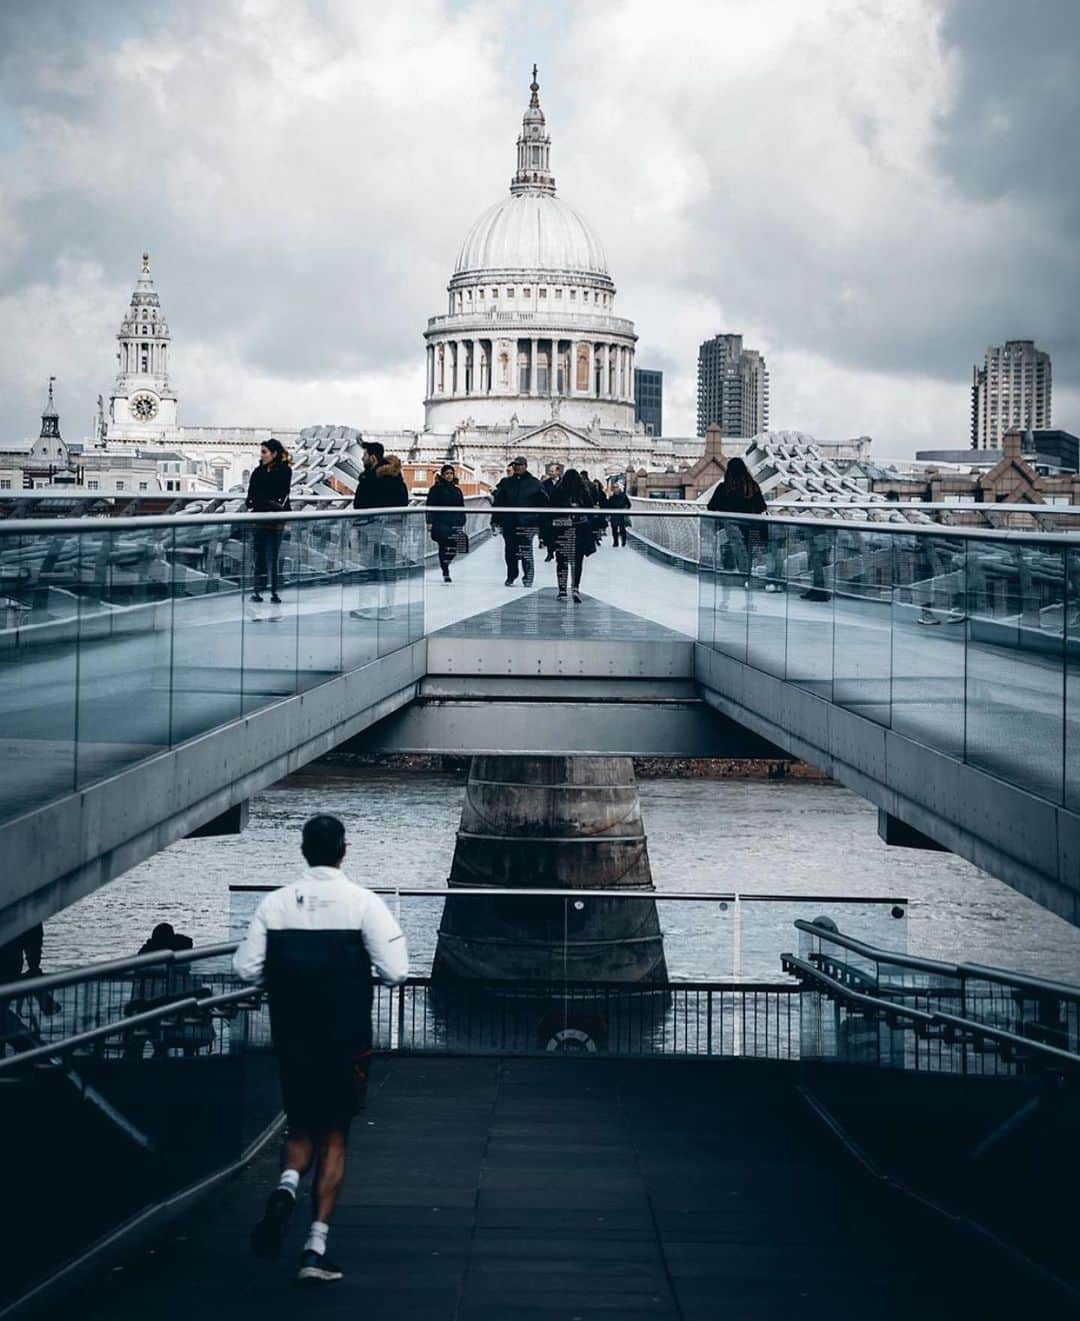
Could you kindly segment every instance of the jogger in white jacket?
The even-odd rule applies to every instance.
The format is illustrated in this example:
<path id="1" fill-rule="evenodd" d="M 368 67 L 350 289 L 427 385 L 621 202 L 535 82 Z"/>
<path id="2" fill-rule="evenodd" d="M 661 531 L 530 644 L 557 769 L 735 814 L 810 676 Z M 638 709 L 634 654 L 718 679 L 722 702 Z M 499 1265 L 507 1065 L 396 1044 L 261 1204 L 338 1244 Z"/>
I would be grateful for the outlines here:
<path id="1" fill-rule="evenodd" d="M 325 1255 L 329 1221 L 344 1177 L 346 1140 L 350 1123 L 364 1096 L 372 1043 L 372 972 L 385 983 L 400 984 L 409 975 L 405 937 L 380 897 L 350 881 L 339 868 L 346 850 L 344 825 L 336 818 L 323 815 L 311 818 L 304 826 L 302 848 L 310 870 L 297 882 L 274 891 L 261 902 L 234 957 L 234 970 L 240 978 L 267 986 L 272 1034 L 278 1059 L 288 1127 L 281 1178 L 251 1236 L 253 1250 L 264 1259 L 278 1257 L 301 1177 L 315 1163 L 314 1218 L 301 1258 L 299 1278 L 308 1282 L 341 1279 L 342 1271 Z"/>

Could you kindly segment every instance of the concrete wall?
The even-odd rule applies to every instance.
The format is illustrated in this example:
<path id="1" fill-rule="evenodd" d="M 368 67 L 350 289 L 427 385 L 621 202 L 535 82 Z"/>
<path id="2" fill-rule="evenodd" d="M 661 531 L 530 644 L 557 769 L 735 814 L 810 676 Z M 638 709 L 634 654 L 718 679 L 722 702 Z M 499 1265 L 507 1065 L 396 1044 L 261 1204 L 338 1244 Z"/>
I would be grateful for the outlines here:
<path id="1" fill-rule="evenodd" d="M 695 667 L 703 698 L 715 709 L 797 757 L 806 760 L 908 826 L 970 861 L 1076 925 L 1080 925 L 1080 816 L 916 742 L 782 680 L 698 644 Z"/>

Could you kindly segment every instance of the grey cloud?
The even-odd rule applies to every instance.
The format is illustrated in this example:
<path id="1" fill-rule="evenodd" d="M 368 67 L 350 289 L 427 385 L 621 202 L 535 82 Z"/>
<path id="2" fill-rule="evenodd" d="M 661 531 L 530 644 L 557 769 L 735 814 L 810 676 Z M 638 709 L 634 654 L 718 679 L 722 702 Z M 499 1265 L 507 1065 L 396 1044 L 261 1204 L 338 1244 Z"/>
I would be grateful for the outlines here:
<path id="1" fill-rule="evenodd" d="M 1009 0 L 950 0 L 942 17 L 941 38 L 954 63 L 957 79 L 952 103 L 940 120 L 939 164 L 970 196 L 990 199 L 1013 197 L 1039 206 L 1074 231 L 1080 216 L 1080 7 L 1075 0 L 1035 0 L 1021 5 Z"/>

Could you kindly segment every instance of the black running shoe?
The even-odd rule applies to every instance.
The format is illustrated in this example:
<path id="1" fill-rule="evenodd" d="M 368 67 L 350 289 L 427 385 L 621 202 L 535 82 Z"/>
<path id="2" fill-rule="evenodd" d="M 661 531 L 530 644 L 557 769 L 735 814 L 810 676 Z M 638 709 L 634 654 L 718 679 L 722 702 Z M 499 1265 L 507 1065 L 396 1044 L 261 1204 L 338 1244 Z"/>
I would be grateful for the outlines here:
<path id="1" fill-rule="evenodd" d="M 270 599 L 271 603 L 276 604 L 282 604 L 281 598 L 276 592 L 271 594 Z"/>
<path id="2" fill-rule="evenodd" d="M 255 1225 L 250 1236 L 250 1244 L 254 1254 L 262 1260 L 273 1260 L 280 1257 L 285 1230 L 295 1204 L 295 1198 L 282 1188 L 277 1188 L 269 1195 L 262 1220 Z"/>
<path id="3" fill-rule="evenodd" d="M 262 595 L 257 592 L 253 592 L 249 598 L 251 602 L 258 603 L 262 603 L 264 599 Z"/>
<path id="4" fill-rule="evenodd" d="M 343 1276 L 344 1272 L 325 1255 L 309 1249 L 304 1251 L 301 1255 L 300 1266 L 297 1278 L 300 1282 L 311 1283 L 324 1283 L 340 1280 Z"/>

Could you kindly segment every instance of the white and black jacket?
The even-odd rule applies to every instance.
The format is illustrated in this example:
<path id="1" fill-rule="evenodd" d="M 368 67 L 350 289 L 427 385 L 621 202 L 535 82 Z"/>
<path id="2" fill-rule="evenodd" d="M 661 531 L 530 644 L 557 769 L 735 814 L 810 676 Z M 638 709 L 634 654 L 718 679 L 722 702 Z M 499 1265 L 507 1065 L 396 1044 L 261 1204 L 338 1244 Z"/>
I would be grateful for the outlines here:
<path id="1" fill-rule="evenodd" d="M 244 981 L 265 984 L 269 995 L 272 1034 L 278 1053 L 354 1055 L 371 1047 L 372 972 L 384 983 L 399 984 L 408 977 L 408 956 L 404 934 L 380 897 L 352 882 L 337 868 L 314 867 L 297 882 L 274 891 L 262 900 L 233 959 L 234 973 Z"/>

